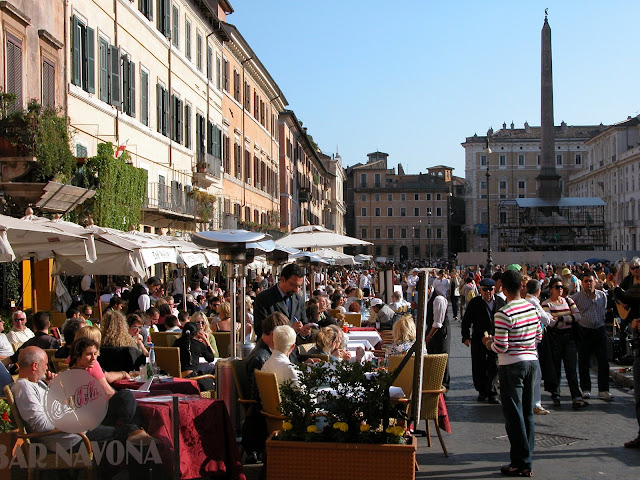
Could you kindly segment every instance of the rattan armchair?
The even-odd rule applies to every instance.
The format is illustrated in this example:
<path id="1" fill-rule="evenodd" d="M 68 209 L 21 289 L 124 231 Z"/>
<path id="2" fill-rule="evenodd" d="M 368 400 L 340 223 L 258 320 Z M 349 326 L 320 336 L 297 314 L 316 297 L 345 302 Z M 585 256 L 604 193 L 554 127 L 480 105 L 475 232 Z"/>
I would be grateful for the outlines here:
<path id="1" fill-rule="evenodd" d="M 281 399 L 276 374 L 268 372 L 263 372 L 259 370 L 254 370 L 254 376 L 258 389 L 260 397 L 260 401 L 262 406 L 261 413 L 265 418 L 267 426 L 267 436 L 275 431 L 281 429 L 283 421 L 288 419 L 280 413 L 280 407 Z"/>
<path id="2" fill-rule="evenodd" d="M 38 456 L 38 462 L 27 462 L 28 474 L 28 479 L 37 478 L 39 470 L 86 469 L 89 480 L 93 479 L 93 454 L 91 444 L 87 436 L 83 433 L 78 433 L 83 442 L 91 462 L 88 466 L 83 463 L 84 461 L 83 453 L 71 453 L 71 462 L 67 465 L 66 461 L 55 454 L 49 452 L 43 457 Z M 17 437 L 21 442 L 20 449 L 21 447 L 25 459 L 36 458 L 36 452 L 30 453 L 31 447 L 33 441 L 46 436 L 63 433 L 58 429 L 45 432 L 41 432 L 27 433 L 26 424 L 22 418 L 16 404 L 11 388 L 7 384 L 4 388 L 6 400 L 10 407 L 18 430 Z"/>
<path id="3" fill-rule="evenodd" d="M 428 446 L 432 446 L 430 431 L 429 420 L 433 420 L 439 440 L 444 453 L 448 458 L 448 452 L 443 440 L 438 421 L 438 402 L 440 394 L 446 393 L 446 389 L 442 385 L 448 354 L 433 354 L 424 356 L 421 408 L 418 419 L 425 419 L 426 427 Z M 406 403 L 408 411 L 410 406 L 414 366 L 414 357 L 412 357 L 396 379 L 393 385 L 401 388 L 405 394 L 406 398 L 398 400 L 401 403 Z M 389 370 L 394 371 L 405 356 L 391 356 L 389 359 Z"/>
<path id="4" fill-rule="evenodd" d="M 360 313 L 346 313 L 345 312 L 344 317 L 345 315 L 344 322 L 349 324 L 355 327 L 361 327 L 361 323 L 362 317 Z"/>
<path id="5" fill-rule="evenodd" d="M 243 408 L 245 415 L 247 414 L 247 411 L 251 405 L 257 405 L 258 401 L 250 399 L 251 386 L 249 383 L 246 360 L 240 359 L 236 359 L 232 361 L 232 365 L 234 380 L 238 397 L 237 401 Z"/>
<path id="6" fill-rule="evenodd" d="M 172 347 L 176 340 L 181 337 L 182 333 L 180 332 L 150 332 L 151 341 L 154 343 L 154 347 Z"/>

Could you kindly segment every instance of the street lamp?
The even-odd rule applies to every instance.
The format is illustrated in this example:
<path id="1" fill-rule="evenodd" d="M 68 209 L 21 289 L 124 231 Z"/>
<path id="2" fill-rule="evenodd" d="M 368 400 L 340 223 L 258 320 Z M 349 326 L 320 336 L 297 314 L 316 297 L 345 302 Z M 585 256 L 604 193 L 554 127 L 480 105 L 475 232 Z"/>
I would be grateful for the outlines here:
<path id="1" fill-rule="evenodd" d="M 427 266 L 431 267 L 432 265 L 432 246 L 431 248 L 432 236 L 431 225 L 430 221 L 431 213 L 430 211 L 427 212 L 428 220 L 427 218 L 428 226 L 428 237 L 429 243 L 428 241 L 429 249 L 429 265 Z"/>
<path id="2" fill-rule="evenodd" d="M 491 239 L 491 227 L 490 204 L 490 196 L 489 183 L 490 179 L 489 160 L 489 156 L 492 152 L 488 144 L 488 137 L 487 142 L 484 152 L 487 156 L 487 167 L 485 175 L 486 177 L 487 210 L 487 236 L 488 240 L 487 247 L 487 261 L 485 271 L 485 276 L 489 276 L 492 275 L 493 266 L 492 262 Z"/>

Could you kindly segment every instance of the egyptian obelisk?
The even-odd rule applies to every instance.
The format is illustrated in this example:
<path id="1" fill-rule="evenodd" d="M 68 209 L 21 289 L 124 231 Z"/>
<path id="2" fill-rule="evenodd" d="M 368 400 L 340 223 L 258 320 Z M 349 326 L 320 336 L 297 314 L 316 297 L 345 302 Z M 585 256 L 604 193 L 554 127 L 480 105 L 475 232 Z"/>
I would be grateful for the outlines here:
<path id="1" fill-rule="evenodd" d="M 551 31 L 547 17 L 547 12 L 545 9 L 545 18 L 541 33 L 541 164 L 540 174 L 537 176 L 538 196 L 545 200 L 557 200 L 561 197 L 560 182 L 560 177 L 557 173 L 555 165 L 554 152 L 555 139 L 554 126 L 553 99 L 552 61 L 551 40 Z"/>

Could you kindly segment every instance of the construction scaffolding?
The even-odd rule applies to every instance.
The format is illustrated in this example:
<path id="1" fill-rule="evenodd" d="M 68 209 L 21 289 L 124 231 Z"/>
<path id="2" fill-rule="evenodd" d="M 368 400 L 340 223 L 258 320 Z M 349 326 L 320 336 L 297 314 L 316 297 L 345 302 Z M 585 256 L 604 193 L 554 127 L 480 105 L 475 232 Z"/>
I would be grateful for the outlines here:
<path id="1" fill-rule="evenodd" d="M 605 201 L 596 197 L 573 197 L 554 200 L 546 200 L 538 198 L 521 198 L 501 200 L 499 204 L 499 220 L 496 227 L 499 233 L 499 251 L 545 251 L 566 250 L 570 251 L 581 250 L 608 250 L 607 235 L 605 227 Z"/>

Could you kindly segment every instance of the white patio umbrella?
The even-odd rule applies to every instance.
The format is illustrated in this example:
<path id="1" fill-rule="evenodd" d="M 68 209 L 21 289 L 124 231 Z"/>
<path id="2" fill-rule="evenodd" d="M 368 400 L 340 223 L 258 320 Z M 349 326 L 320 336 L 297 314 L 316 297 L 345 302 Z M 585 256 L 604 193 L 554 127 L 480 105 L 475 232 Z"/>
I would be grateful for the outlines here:
<path id="1" fill-rule="evenodd" d="M 92 242 L 90 235 L 79 235 L 67 232 L 60 227 L 40 225 L 26 220 L 0 215 L 0 262 L 18 261 L 31 258 L 38 260 L 53 258 L 66 255 L 82 255 L 88 263 L 95 259 L 90 250 L 88 243 Z"/>
<path id="2" fill-rule="evenodd" d="M 302 226 L 295 229 L 289 234 L 277 240 L 276 243 L 280 245 L 302 249 L 303 248 L 326 248 L 350 246 L 372 245 L 372 243 L 336 233 L 320 225 L 310 225 L 308 226 Z"/>
<path id="3" fill-rule="evenodd" d="M 328 248 L 325 248 L 312 252 L 323 258 L 333 260 L 335 265 L 355 265 L 356 262 L 353 256 Z"/>

